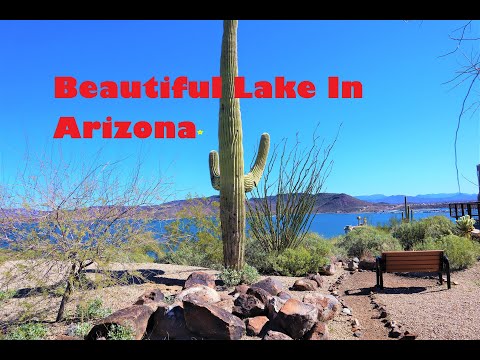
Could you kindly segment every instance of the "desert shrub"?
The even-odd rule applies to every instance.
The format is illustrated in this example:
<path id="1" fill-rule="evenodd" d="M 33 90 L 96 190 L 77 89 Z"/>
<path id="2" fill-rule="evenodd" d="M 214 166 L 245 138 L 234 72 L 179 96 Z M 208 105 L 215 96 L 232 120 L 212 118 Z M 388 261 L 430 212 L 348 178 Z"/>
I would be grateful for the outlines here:
<path id="1" fill-rule="evenodd" d="M 16 290 L 7 290 L 3 291 L 0 291 L 0 301 L 8 300 L 9 299 L 15 296 L 16 292 Z"/>
<path id="2" fill-rule="evenodd" d="M 89 333 L 93 326 L 91 323 L 87 322 L 83 322 L 76 324 L 76 325 L 73 332 L 75 336 L 84 337 Z"/>
<path id="3" fill-rule="evenodd" d="M 9 330 L 5 338 L 8 340 L 40 340 L 44 339 L 47 335 L 48 331 L 44 324 L 38 323 L 27 323 L 25 324 L 19 325 Z"/>
<path id="4" fill-rule="evenodd" d="M 135 333 L 133 329 L 129 327 L 123 326 L 116 324 L 112 324 L 109 330 L 107 340 L 134 340 L 135 336 Z"/>
<path id="5" fill-rule="evenodd" d="M 425 218 L 420 220 L 407 223 L 403 223 L 393 229 L 392 236 L 399 240 L 402 246 L 405 250 L 409 250 L 421 243 L 427 238 L 432 238 L 437 239 L 443 236 L 452 234 L 454 230 L 454 224 L 449 219 L 444 216 L 432 216 L 434 217 Z"/>
<path id="6" fill-rule="evenodd" d="M 453 270 L 463 269 L 473 265 L 477 262 L 477 260 L 480 255 L 480 245 L 464 237 L 457 236 L 452 234 L 444 236 L 438 239 L 428 238 L 422 243 L 416 245 L 415 250 L 444 250 L 446 255 L 449 259 L 450 267 Z"/>
<path id="7" fill-rule="evenodd" d="M 475 220 L 476 219 L 471 219 L 469 215 L 465 215 L 456 220 L 456 229 L 457 231 L 461 236 L 470 237 L 470 233 L 474 230 Z"/>
<path id="8" fill-rule="evenodd" d="M 102 301 L 99 297 L 95 299 L 85 302 L 81 302 L 77 305 L 76 310 L 76 315 L 83 323 L 85 320 L 100 319 L 106 317 L 112 313 L 112 310 L 108 308 L 104 308 Z"/>
<path id="9" fill-rule="evenodd" d="M 225 286 L 230 287 L 238 285 L 243 283 L 246 284 L 252 284 L 259 278 L 259 274 L 256 268 L 245 263 L 245 265 L 242 270 L 237 270 L 230 268 L 224 268 L 219 275 L 219 278 L 224 282 Z"/>
<path id="10" fill-rule="evenodd" d="M 275 254 L 271 254 L 266 258 L 270 263 L 270 267 L 273 273 L 286 276 L 301 276 L 317 272 L 322 267 L 330 262 L 330 257 L 333 253 L 333 247 L 330 241 L 323 238 L 317 233 L 309 232 L 305 236 L 304 242 L 295 248 L 288 248 L 277 255 Z"/>
<path id="11" fill-rule="evenodd" d="M 168 240 L 163 244 L 164 254 L 158 261 L 183 265 L 200 266 L 214 268 L 221 268 L 223 264 L 223 246 L 221 238 L 221 231 L 218 216 L 218 212 L 219 202 L 213 202 L 209 204 L 207 199 L 203 198 L 192 198 L 190 195 L 187 200 L 187 204 L 177 215 L 178 218 L 166 226 Z"/>
<path id="12" fill-rule="evenodd" d="M 400 242 L 389 234 L 384 231 L 371 226 L 363 226 L 352 230 L 336 243 L 336 247 L 343 249 L 349 257 L 368 258 L 379 255 L 383 251 L 401 250 L 402 248 Z"/>

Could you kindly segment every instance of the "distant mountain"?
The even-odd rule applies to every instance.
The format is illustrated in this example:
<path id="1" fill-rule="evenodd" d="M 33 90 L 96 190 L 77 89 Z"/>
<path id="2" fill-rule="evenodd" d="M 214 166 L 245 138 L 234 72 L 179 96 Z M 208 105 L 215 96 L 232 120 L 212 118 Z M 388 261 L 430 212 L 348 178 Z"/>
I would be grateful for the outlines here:
<path id="1" fill-rule="evenodd" d="M 427 194 L 412 196 L 407 196 L 408 203 L 422 204 L 439 203 L 467 202 L 477 200 L 477 194 L 455 193 L 440 193 L 438 194 Z M 373 194 L 375 195 L 356 196 L 355 198 L 365 201 L 377 203 L 396 204 L 402 204 L 404 201 L 404 195 L 397 195 L 387 196 L 379 194 Z"/>

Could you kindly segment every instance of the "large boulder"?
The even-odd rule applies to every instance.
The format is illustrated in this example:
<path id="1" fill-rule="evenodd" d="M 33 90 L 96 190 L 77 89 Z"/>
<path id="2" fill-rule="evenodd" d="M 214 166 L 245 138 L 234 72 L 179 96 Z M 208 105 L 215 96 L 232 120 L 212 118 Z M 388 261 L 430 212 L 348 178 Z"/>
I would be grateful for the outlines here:
<path id="1" fill-rule="evenodd" d="M 209 287 L 213 289 L 215 289 L 215 279 L 213 275 L 203 272 L 192 272 L 188 277 L 184 285 L 184 289 L 187 289 L 196 286 L 201 285 Z"/>
<path id="2" fill-rule="evenodd" d="M 283 286 L 281 282 L 270 277 L 268 277 L 252 285 L 251 287 L 257 287 L 262 289 L 266 291 L 270 294 L 275 296 L 280 292 L 283 290 Z"/>
<path id="3" fill-rule="evenodd" d="M 310 330 L 311 330 L 317 321 L 318 317 L 318 310 L 314 305 L 306 304 L 293 298 L 288 300 L 287 300 L 278 313 L 274 320 L 274 323 L 284 330 L 285 333 L 294 339 L 300 339 Z"/>
<path id="4" fill-rule="evenodd" d="M 271 320 L 275 319 L 283 305 L 285 304 L 288 299 L 283 299 L 279 297 L 276 296 L 272 296 L 269 300 L 269 301 L 266 308 L 267 308 L 267 317 Z"/>
<path id="5" fill-rule="evenodd" d="M 277 298 L 278 297 L 281 299 L 286 301 L 287 300 L 293 297 L 292 296 L 292 295 L 287 292 L 283 291 L 281 291 L 281 292 L 277 294 Z"/>
<path id="6" fill-rule="evenodd" d="M 203 302 L 210 303 L 216 303 L 222 300 L 217 291 L 209 287 L 202 285 L 197 286 L 191 287 L 180 292 L 176 297 L 176 302 L 182 302 L 185 297 L 188 296 L 193 295 Z"/>
<path id="7" fill-rule="evenodd" d="M 218 306 L 200 301 L 196 296 L 191 295 L 183 298 L 184 313 L 186 325 L 189 330 L 199 335 L 209 339 L 228 340 L 238 340 L 245 334 L 246 330 L 244 322 L 239 318 Z"/>
<path id="8" fill-rule="evenodd" d="M 220 300 L 222 301 L 215 303 L 215 305 L 231 313 L 233 310 L 234 306 L 234 302 L 233 298 L 229 298 L 231 299 Z"/>
<path id="9" fill-rule="evenodd" d="M 251 295 L 255 297 L 261 301 L 266 307 L 272 295 L 265 290 L 261 288 L 255 287 L 251 287 L 247 290 L 246 294 Z"/>
<path id="10" fill-rule="evenodd" d="M 293 340 L 291 337 L 281 332 L 271 330 L 266 333 L 266 334 L 263 338 L 263 340 Z"/>
<path id="11" fill-rule="evenodd" d="M 146 331 L 149 319 L 153 313 L 152 307 L 145 305 L 133 305 L 131 306 L 117 311 L 105 318 L 96 324 L 85 337 L 86 340 L 95 340 L 99 338 L 108 338 L 113 325 L 118 325 L 132 329 L 134 333 L 134 340 L 141 340 Z"/>
<path id="12" fill-rule="evenodd" d="M 319 321 L 314 326 L 305 336 L 304 338 L 307 340 L 329 340 L 329 334 L 328 329 L 326 325 L 326 323 Z"/>
<path id="13" fill-rule="evenodd" d="M 245 294 L 241 294 L 234 300 L 234 306 L 232 312 L 233 314 L 242 318 L 249 317 L 253 317 L 265 314 L 265 305 L 259 299 L 252 295 Z"/>
<path id="14" fill-rule="evenodd" d="M 145 305 L 151 307 L 154 312 L 156 311 L 158 307 L 164 305 L 164 294 L 158 289 L 154 289 L 156 290 L 150 290 L 145 292 L 138 298 L 134 304 L 135 305 Z"/>
<path id="15" fill-rule="evenodd" d="M 314 306 L 318 309 L 318 320 L 323 322 L 331 320 L 341 311 L 342 307 L 341 303 L 332 295 L 325 295 L 318 293 L 312 293 L 304 295 L 303 302 Z"/>
<path id="16" fill-rule="evenodd" d="M 166 308 L 160 306 L 154 314 L 153 314 L 149 323 L 149 332 L 148 339 L 153 340 L 167 340 L 171 339 L 178 340 L 183 340 L 190 339 L 195 336 L 187 329 L 184 316 L 184 309 L 178 305 L 174 305 Z"/>
<path id="17" fill-rule="evenodd" d="M 252 336 L 257 336 L 262 333 L 263 330 L 266 326 L 269 321 L 269 319 L 265 316 L 256 316 L 258 317 L 248 318 L 246 321 L 246 327 L 247 335 Z"/>
<path id="18" fill-rule="evenodd" d="M 293 285 L 292 290 L 299 291 L 315 291 L 318 287 L 318 285 L 316 281 L 307 279 L 299 279 L 298 281 L 297 279 Z"/>
<path id="19" fill-rule="evenodd" d="M 309 274 L 306 278 L 310 280 L 314 280 L 317 284 L 320 289 L 323 285 L 323 281 L 324 283 L 322 276 L 318 273 L 314 274 Z"/>
<path id="20" fill-rule="evenodd" d="M 328 265 L 327 265 L 323 267 L 323 273 L 328 276 L 331 276 L 335 274 L 336 270 L 336 268 L 334 264 L 333 263 Z"/>

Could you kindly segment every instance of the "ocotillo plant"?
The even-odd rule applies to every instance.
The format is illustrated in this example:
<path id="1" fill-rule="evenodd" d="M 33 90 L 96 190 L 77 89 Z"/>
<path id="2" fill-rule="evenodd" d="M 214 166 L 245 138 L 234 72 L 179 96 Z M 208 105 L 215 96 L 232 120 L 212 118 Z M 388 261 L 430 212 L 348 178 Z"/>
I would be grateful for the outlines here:
<path id="1" fill-rule="evenodd" d="M 238 73 L 237 44 L 237 34 L 238 20 L 225 20 L 222 42 L 220 73 L 222 81 L 222 95 L 220 100 L 218 137 L 219 141 L 219 153 L 213 150 L 209 155 L 209 164 L 211 181 L 213 188 L 220 191 L 220 215 L 223 245 L 224 263 L 225 267 L 240 270 L 244 264 L 246 215 L 245 204 L 246 199 L 245 192 L 251 191 L 258 183 L 262 175 L 266 162 L 270 141 L 268 133 L 262 134 L 259 148 L 255 163 L 249 174 L 244 175 L 244 164 L 242 134 L 242 127 L 239 98 L 235 98 L 234 80 Z"/>

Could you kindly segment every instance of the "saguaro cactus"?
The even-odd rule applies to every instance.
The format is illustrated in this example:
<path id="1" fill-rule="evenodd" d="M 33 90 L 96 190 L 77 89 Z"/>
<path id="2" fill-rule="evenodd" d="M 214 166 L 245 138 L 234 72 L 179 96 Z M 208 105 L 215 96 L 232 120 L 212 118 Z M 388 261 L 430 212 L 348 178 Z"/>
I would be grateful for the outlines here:
<path id="1" fill-rule="evenodd" d="M 220 100 L 218 137 L 219 141 L 219 153 L 213 150 L 209 155 L 209 162 L 211 182 L 214 189 L 220 190 L 220 214 L 224 260 L 225 267 L 233 268 L 238 270 L 242 268 L 244 264 L 246 214 L 245 210 L 246 192 L 251 191 L 259 182 L 265 166 L 269 148 L 270 141 L 268 133 L 262 133 L 259 149 L 254 166 L 248 174 L 244 175 L 244 165 L 242 135 L 242 127 L 239 98 L 235 98 L 234 85 L 234 80 L 238 73 L 237 46 L 237 32 L 238 20 L 225 20 L 222 42 L 220 74 L 222 81 L 222 95 Z"/>

